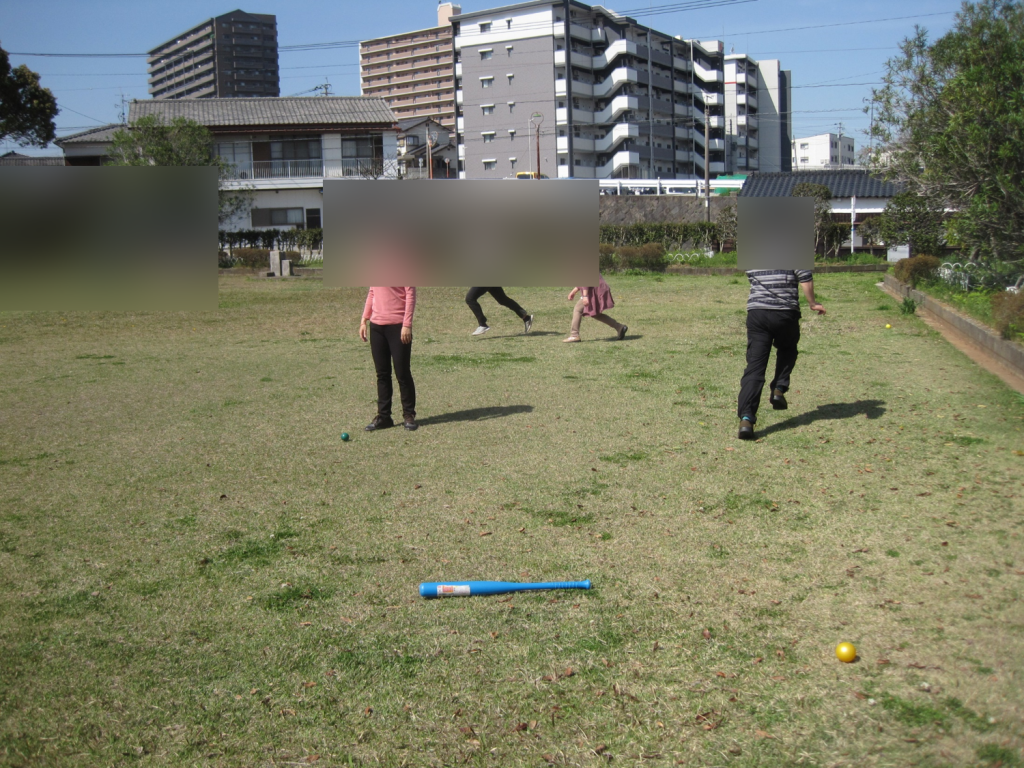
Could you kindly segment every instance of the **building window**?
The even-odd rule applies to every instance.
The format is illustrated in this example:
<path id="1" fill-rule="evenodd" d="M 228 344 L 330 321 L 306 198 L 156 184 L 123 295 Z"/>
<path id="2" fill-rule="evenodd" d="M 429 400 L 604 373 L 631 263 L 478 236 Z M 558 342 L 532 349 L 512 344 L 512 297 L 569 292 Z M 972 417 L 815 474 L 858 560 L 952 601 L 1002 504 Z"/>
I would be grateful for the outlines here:
<path id="1" fill-rule="evenodd" d="M 800 149 L 807 149 L 809 148 L 809 144 L 807 143 L 801 143 L 800 145 Z"/>
<path id="2" fill-rule="evenodd" d="M 493 49 L 480 49 L 479 52 L 481 60 L 490 60 L 493 56 Z"/>
<path id="3" fill-rule="evenodd" d="M 322 227 L 321 218 L 321 209 L 317 208 L 306 209 L 306 229 L 318 229 Z"/>
<path id="4" fill-rule="evenodd" d="M 508 73 L 507 76 L 509 85 L 513 84 L 514 74 L 512 73 Z"/>
<path id="5" fill-rule="evenodd" d="M 252 227 L 283 226 L 292 226 L 303 227 L 305 220 L 305 214 L 303 208 L 252 208 L 251 213 Z"/>
<path id="6" fill-rule="evenodd" d="M 508 102 L 508 105 L 510 114 L 514 112 L 515 104 L 515 102 Z"/>
<path id="7" fill-rule="evenodd" d="M 495 136 L 495 132 L 484 132 L 480 135 L 482 135 L 484 143 L 493 143 Z"/>
<path id="8" fill-rule="evenodd" d="M 510 140 L 514 140 L 516 136 L 516 129 L 508 129 Z"/>
<path id="9" fill-rule="evenodd" d="M 488 170 L 496 170 L 496 160 L 494 159 L 483 160 L 483 166 L 485 171 Z"/>
<path id="10" fill-rule="evenodd" d="M 507 45 L 505 46 L 507 53 L 509 57 L 512 55 L 513 47 L 512 45 Z"/>
<path id="11" fill-rule="evenodd" d="M 481 88 L 489 88 L 493 86 L 493 82 L 494 78 L 492 77 L 480 77 Z"/>
<path id="12" fill-rule="evenodd" d="M 492 26 L 491 22 L 479 23 L 479 30 L 480 34 L 490 33 L 491 29 L 491 25 Z"/>
<path id="13" fill-rule="evenodd" d="M 509 160 L 511 166 L 514 170 L 517 160 L 517 158 L 513 157 L 510 157 Z"/>

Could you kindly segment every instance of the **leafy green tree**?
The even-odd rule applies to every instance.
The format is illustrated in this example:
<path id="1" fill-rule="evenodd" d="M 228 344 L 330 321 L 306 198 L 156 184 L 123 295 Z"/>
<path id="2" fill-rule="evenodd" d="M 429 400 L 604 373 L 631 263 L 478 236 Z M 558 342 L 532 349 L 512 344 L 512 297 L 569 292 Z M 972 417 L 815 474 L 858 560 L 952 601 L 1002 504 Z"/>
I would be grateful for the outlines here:
<path id="1" fill-rule="evenodd" d="M 791 197 L 811 197 L 815 199 L 814 210 L 814 234 L 815 252 L 824 254 L 827 249 L 826 236 L 830 230 L 833 222 L 831 205 L 832 193 L 829 186 L 803 182 L 794 186 Z"/>
<path id="2" fill-rule="evenodd" d="M 905 183 L 907 190 L 925 197 L 931 207 L 952 212 L 947 228 L 950 238 L 969 250 L 974 259 L 1011 260 L 1024 257 L 1024 4 L 1019 0 L 983 0 L 964 3 L 951 30 L 933 43 L 920 28 L 900 45 L 900 54 L 888 61 L 884 87 L 873 92 L 875 155 L 872 162 L 890 178 Z"/>
<path id="3" fill-rule="evenodd" d="M 910 245 L 911 257 L 922 254 L 939 255 L 943 246 L 943 211 L 927 198 L 913 192 L 903 192 L 894 196 L 889 202 L 884 212 L 875 219 L 875 232 L 878 238 L 888 246 Z"/>
<path id="4" fill-rule="evenodd" d="M 22 65 L 12 69 L 7 52 L 0 48 L 0 141 L 12 137 L 23 146 L 30 145 L 44 147 L 55 138 L 56 130 L 54 121 L 58 111 L 56 100 L 49 89 L 41 87 L 39 75 Z"/>
<path id="5" fill-rule="evenodd" d="M 114 132 L 110 154 L 112 166 L 183 166 L 218 167 L 220 182 L 230 179 L 231 166 L 213 152 L 212 134 L 202 125 L 184 118 L 175 118 L 167 125 L 158 116 L 148 115 Z M 247 213 L 252 207 L 253 192 L 248 189 L 225 190 L 222 183 L 219 192 L 219 220 L 222 224 L 237 215 Z"/>

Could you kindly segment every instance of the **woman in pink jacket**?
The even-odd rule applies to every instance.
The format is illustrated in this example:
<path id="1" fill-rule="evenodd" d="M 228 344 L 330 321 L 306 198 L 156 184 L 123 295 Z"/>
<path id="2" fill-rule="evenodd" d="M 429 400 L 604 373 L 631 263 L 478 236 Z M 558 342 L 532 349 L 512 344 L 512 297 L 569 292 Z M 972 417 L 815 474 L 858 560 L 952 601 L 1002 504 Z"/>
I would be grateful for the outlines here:
<path id="1" fill-rule="evenodd" d="M 412 321 L 415 307 L 416 291 L 415 287 L 370 287 L 368 293 L 359 330 L 361 341 L 369 340 L 377 378 L 378 413 L 367 427 L 366 432 L 395 426 L 392 417 L 393 384 L 392 379 L 392 363 L 399 384 L 405 430 L 414 431 L 418 426 L 415 420 L 415 387 L 410 368 L 412 336 Z"/>
<path id="2" fill-rule="evenodd" d="M 574 308 L 570 334 L 563 342 L 568 343 L 581 342 L 580 327 L 582 316 L 586 315 L 602 322 L 616 330 L 618 340 L 622 340 L 628 330 L 627 326 L 619 323 L 605 313 L 607 309 L 614 307 L 614 301 L 609 287 L 603 277 L 599 276 L 598 286 L 594 287 L 575 287 L 568 295 L 568 300 L 572 301 L 578 291 L 581 296 Z"/>

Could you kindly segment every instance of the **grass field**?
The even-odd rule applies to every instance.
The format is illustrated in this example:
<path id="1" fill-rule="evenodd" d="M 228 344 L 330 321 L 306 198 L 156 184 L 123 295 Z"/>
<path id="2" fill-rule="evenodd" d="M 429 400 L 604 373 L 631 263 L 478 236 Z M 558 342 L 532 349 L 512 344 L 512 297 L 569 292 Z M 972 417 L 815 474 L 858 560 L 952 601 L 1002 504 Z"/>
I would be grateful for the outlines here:
<path id="1" fill-rule="evenodd" d="M 788 412 L 762 411 L 758 443 L 736 441 L 735 396 L 743 364 L 745 284 L 732 277 L 611 277 L 617 319 L 631 326 L 627 341 L 611 342 L 610 329 L 585 319 L 582 345 L 562 345 L 571 312 L 563 289 L 510 291 L 536 318 L 533 336 L 500 306 L 485 305 L 494 330 L 480 339 L 458 289 L 423 289 L 417 309 L 413 358 L 421 429 L 365 434 L 375 398 L 370 351 L 356 336 L 363 291 L 324 289 L 319 281 L 221 278 L 221 310 L 204 314 L 0 313 L 0 766 L 204 765 L 472 766 L 968 766 L 1024 766 L 1024 401 L 877 290 L 875 274 L 828 274 L 815 281 L 829 315 L 806 317 Z M 592 591 L 424 601 L 416 595 L 420 580 L 583 580 L 594 582 Z M 856 643 L 859 660 L 842 665 L 832 653 L 841 639 Z"/>

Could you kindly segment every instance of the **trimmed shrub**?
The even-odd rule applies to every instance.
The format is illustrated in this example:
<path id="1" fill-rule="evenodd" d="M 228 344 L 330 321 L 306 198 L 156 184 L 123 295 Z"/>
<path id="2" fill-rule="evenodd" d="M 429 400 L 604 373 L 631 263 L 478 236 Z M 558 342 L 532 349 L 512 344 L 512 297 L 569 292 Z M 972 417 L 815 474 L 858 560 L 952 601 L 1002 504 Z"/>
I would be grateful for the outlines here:
<path id="1" fill-rule="evenodd" d="M 649 243 L 642 246 L 639 250 L 639 262 L 636 267 L 637 268 L 650 271 L 661 272 L 665 271 L 667 264 L 665 249 L 661 243 Z"/>
<path id="2" fill-rule="evenodd" d="M 615 270 L 617 266 L 614 246 L 602 242 L 599 246 L 599 271 L 604 272 L 609 272 Z"/>
<path id="3" fill-rule="evenodd" d="M 995 321 L 996 330 L 1005 338 L 1010 339 L 1016 334 L 1024 334 L 1024 292 L 1015 293 L 1008 291 L 1002 291 L 992 295 L 991 302 L 993 317 Z"/>
<path id="4" fill-rule="evenodd" d="M 233 253 L 236 263 L 243 267 L 259 269 L 262 268 L 269 269 L 270 264 L 269 259 L 269 249 L 251 248 L 236 248 Z"/>
<path id="5" fill-rule="evenodd" d="M 894 274 L 896 278 L 912 287 L 916 287 L 920 281 L 932 279 L 941 264 L 940 260 L 933 256 L 925 255 L 921 255 L 899 260 L 894 267 Z"/>
<path id="6" fill-rule="evenodd" d="M 221 250 L 218 253 L 218 268 L 223 269 L 227 269 L 233 267 L 235 263 L 235 259 L 225 251 Z"/>
<path id="7" fill-rule="evenodd" d="M 616 258 L 618 269 L 639 269 L 638 264 L 640 260 L 640 248 L 632 246 L 620 246 L 616 251 Z"/>

